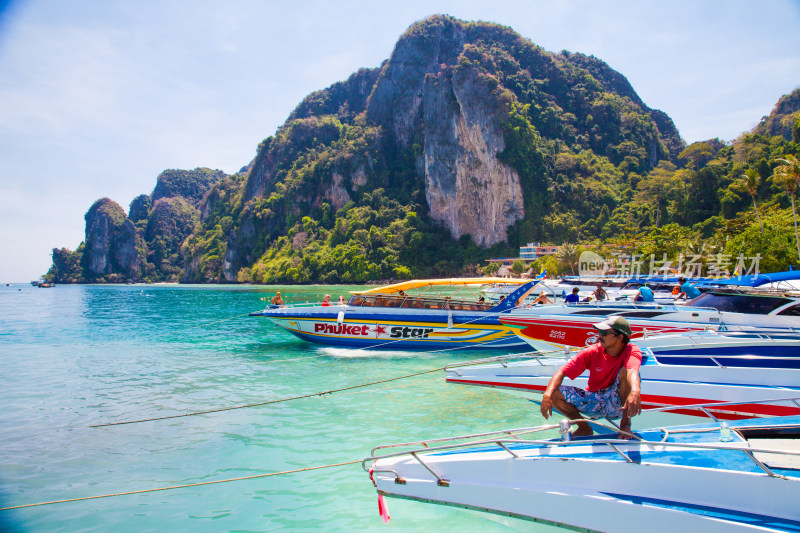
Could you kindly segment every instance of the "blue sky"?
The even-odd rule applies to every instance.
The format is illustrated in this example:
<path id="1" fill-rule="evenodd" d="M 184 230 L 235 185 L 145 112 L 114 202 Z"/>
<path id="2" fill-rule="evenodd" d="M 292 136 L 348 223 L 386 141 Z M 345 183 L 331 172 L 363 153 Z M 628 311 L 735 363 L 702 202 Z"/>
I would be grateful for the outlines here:
<path id="1" fill-rule="evenodd" d="M 52 247 L 76 248 L 84 236 L 84 214 L 96 199 L 108 196 L 126 208 L 136 195 L 151 192 L 162 169 L 205 166 L 233 173 L 253 159 L 258 143 L 276 130 L 305 95 L 345 79 L 360 67 L 376 67 L 391 54 L 395 42 L 410 24 L 432 14 L 445 13 L 466 20 L 485 20 L 505 24 L 547 50 L 581 52 L 598 57 L 626 76 L 645 103 L 670 115 L 686 142 L 718 137 L 728 142 L 754 126 L 782 96 L 800 85 L 800 0 L 632 1 L 436 1 L 325 0 L 285 2 L 246 0 L 113 0 L 56 0 L 0 1 L 0 251 L 0 282 L 29 281 L 48 270 Z"/>

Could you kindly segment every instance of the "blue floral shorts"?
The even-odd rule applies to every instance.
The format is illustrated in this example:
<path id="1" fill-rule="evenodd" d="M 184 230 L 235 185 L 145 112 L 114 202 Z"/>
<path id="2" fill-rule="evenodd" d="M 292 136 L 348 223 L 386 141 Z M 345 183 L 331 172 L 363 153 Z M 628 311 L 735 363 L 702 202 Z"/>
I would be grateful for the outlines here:
<path id="1" fill-rule="evenodd" d="M 613 420 L 621 418 L 623 414 L 624 406 L 619 393 L 619 375 L 612 385 L 596 392 L 590 392 L 583 389 L 571 386 L 561 386 L 560 390 L 566 401 L 574 406 L 579 412 L 585 416 L 593 418 L 597 418 L 601 417 Z"/>

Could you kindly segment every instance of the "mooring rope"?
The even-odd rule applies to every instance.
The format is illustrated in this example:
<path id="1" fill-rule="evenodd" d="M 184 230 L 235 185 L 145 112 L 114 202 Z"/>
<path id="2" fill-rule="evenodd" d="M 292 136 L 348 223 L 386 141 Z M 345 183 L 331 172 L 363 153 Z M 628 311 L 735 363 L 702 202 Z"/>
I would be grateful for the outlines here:
<path id="1" fill-rule="evenodd" d="M 377 381 L 308 394 L 255 403 L 207 410 L 187 413 L 127 421 L 91 425 L 87 426 L 91 428 L 96 428 L 130 424 L 154 421 L 173 419 L 198 415 L 215 413 L 234 410 L 261 406 L 314 397 L 322 397 L 340 392 L 414 377 L 444 370 L 445 366 L 418 372 L 402 376 L 395 377 Z"/>
<path id="2" fill-rule="evenodd" d="M 1 511 L 64 503 L 138 494 L 201 486 L 255 479 L 295 473 L 349 465 L 363 462 L 361 460 L 350 461 L 319 466 L 307 467 L 291 470 L 226 479 L 162 487 L 117 493 L 106 494 L 59 500 L 12 506 L 0 508 Z"/>
<path id="3" fill-rule="evenodd" d="M 238 315 L 218 320 L 200 324 L 199 325 L 191 326 L 184 329 L 193 329 L 205 327 L 214 324 L 219 323 L 238 318 L 249 316 L 250 312 Z"/>

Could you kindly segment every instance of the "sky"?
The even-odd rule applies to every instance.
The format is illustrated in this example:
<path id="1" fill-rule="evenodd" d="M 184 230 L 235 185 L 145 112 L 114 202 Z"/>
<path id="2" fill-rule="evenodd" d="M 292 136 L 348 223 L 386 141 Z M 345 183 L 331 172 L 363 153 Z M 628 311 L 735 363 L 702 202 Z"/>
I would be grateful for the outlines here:
<path id="1" fill-rule="evenodd" d="M 35 280 L 50 268 L 52 247 L 75 249 L 84 238 L 84 214 L 97 199 L 108 196 L 127 210 L 134 196 L 151 193 L 163 169 L 208 167 L 234 173 L 254 158 L 258 143 L 275 132 L 305 95 L 344 80 L 361 67 L 376 67 L 389 58 L 398 39 L 411 24 L 433 14 L 448 14 L 464 20 L 483 20 L 507 25 L 545 50 L 579 52 L 599 58 L 626 77 L 647 106 L 667 112 L 687 143 L 717 137 L 728 142 L 754 127 L 780 98 L 800 85 L 800 0 L 583 1 L 469 0 L 297 0 L 290 2 L 271 0 L 0 0 L 0 283 Z"/>

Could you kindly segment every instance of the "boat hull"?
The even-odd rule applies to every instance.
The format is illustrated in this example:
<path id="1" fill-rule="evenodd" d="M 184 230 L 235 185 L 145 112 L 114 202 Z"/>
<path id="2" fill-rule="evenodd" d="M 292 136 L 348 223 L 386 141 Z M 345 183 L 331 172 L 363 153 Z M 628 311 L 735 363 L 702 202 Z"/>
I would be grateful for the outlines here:
<path id="1" fill-rule="evenodd" d="M 592 325 L 611 315 L 623 316 L 629 323 L 633 339 L 643 338 L 652 335 L 707 331 L 741 330 L 745 331 L 760 328 L 767 330 L 792 332 L 800 325 L 797 317 L 723 312 L 714 309 L 656 305 L 648 306 L 625 305 L 609 306 L 595 305 L 585 306 L 553 305 L 514 311 L 499 318 L 502 323 L 512 328 L 518 336 L 539 349 L 544 341 L 551 346 L 564 346 L 582 348 L 598 342 L 597 331 Z"/>
<path id="2" fill-rule="evenodd" d="M 671 432 L 666 438 L 660 429 L 637 433 L 650 442 L 667 441 L 664 446 L 631 442 L 614 444 L 621 454 L 601 442 L 612 437 L 582 439 L 567 447 L 535 443 L 514 444 L 511 439 L 502 440 L 507 450 L 489 441 L 474 447 L 431 452 L 417 451 L 416 456 L 404 455 L 374 460 L 371 476 L 379 493 L 386 496 L 468 508 L 565 527 L 607 532 L 742 531 L 797 531 L 800 527 L 800 509 L 796 504 L 800 495 L 800 481 L 793 470 L 775 471 L 788 477 L 767 475 L 740 450 L 726 449 L 718 439 L 719 425 L 700 425 L 698 433 Z M 717 449 L 680 448 L 669 443 L 711 442 Z M 731 447 L 748 446 L 744 440 L 735 433 Z M 799 418 L 791 417 L 795 426 Z"/>
<path id="3" fill-rule="evenodd" d="M 517 349 L 527 347 L 528 343 L 516 336 L 510 327 L 502 325 L 494 314 L 475 312 L 451 312 L 444 310 L 431 310 L 423 313 L 418 310 L 367 308 L 344 306 L 321 307 L 316 306 L 307 308 L 291 308 L 267 310 L 258 314 L 267 318 L 278 326 L 306 341 L 337 346 L 365 348 L 418 349 L 424 350 L 457 348 L 462 349 Z"/>
<path id="4" fill-rule="evenodd" d="M 727 419 L 800 414 L 800 406 L 788 401 L 765 405 L 759 401 L 800 397 L 800 337 L 792 336 L 769 338 L 763 335 L 733 333 L 722 335 L 711 332 L 663 336 L 633 341 L 642 348 L 643 358 L 640 374 L 643 408 L 717 403 L 741 402 L 734 406 L 721 406 L 708 409 L 716 416 Z M 446 371 L 447 383 L 497 388 L 517 395 L 538 399 L 552 376 L 568 359 L 562 358 L 537 358 L 521 361 L 465 366 L 450 366 Z M 564 384 L 586 388 L 588 379 L 585 374 L 574 380 L 565 379 Z M 699 415 L 699 411 L 676 408 L 671 413 Z"/>

